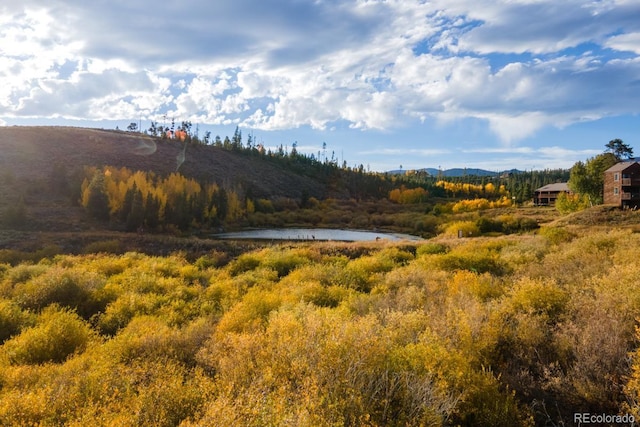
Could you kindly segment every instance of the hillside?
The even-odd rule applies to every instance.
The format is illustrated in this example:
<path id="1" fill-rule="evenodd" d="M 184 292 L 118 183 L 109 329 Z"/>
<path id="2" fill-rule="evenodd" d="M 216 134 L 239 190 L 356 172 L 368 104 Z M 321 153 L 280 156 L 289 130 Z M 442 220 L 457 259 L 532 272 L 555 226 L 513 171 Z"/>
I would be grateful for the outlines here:
<path id="1" fill-rule="evenodd" d="M 63 127 L 0 127 L 0 169 L 6 177 L 8 173 L 18 180 L 36 181 L 49 178 L 54 165 L 61 164 L 69 171 L 86 166 L 105 166 L 126 167 L 133 170 L 152 171 L 159 175 L 164 176 L 176 171 L 176 159 L 182 150 L 182 145 L 179 141 L 163 140 L 142 135 L 119 131 Z M 278 195 L 298 198 L 304 190 L 310 195 L 321 197 L 327 196 L 325 186 L 316 179 L 286 170 L 259 158 L 244 156 L 211 146 L 188 145 L 185 155 L 185 160 L 179 170 L 181 174 L 201 181 L 240 184 L 257 196 L 266 197 Z"/>
<path id="2" fill-rule="evenodd" d="M 26 224 L 21 224 L 21 228 L 46 231 L 78 231 L 104 228 L 105 224 L 90 221 L 78 202 L 80 198 L 80 186 L 84 178 L 83 170 L 87 166 L 110 166 L 150 172 L 160 177 L 166 177 L 178 169 L 177 158 L 182 152 L 184 145 L 179 141 L 154 138 L 141 134 L 110 130 L 64 127 L 0 127 L 0 213 L 5 213 L 16 206 L 25 205 L 28 212 Z M 331 175 L 339 172 L 334 168 L 328 172 L 302 165 L 288 165 L 284 160 L 228 150 L 218 147 L 195 144 L 188 144 L 184 153 L 184 161 L 179 167 L 180 174 L 203 183 L 212 183 L 255 198 L 276 199 L 280 197 L 298 200 L 304 197 L 328 198 L 346 198 L 349 193 L 340 177 Z"/>
<path id="3" fill-rule="evenodd" d="M 504 196 L 492 190 L 485 194 L 485 187 L 494 189 L 502 186 L 520 202 L 527 200 L 533 184 L 555 178 L 548 173 L 523 174 L 516 177 L 483 179 L 470 178 L 473 185 L 465 187 L 458 181 L 448 190 L 437 184 L 434 177 L 415 175 L 387 176 L 365 173 L 363 168 L 353 169 L 280 150 L 275 153 L 259 153 L 257 149 L 237 143 L 211 146 L 163 139 L 122 131 L 59 127 L 0 127 L 0 223 L 4 233 L 0 238 L 1 247 L 16 247 L 15 242 L 23 239 L 6 236 L 9 230 L 19 231 L 91 234 L 98 231 L 135 231 L 141 228 L 155 233 L 206 232 L 226 228 L 303 226 L 384 230 L 430 237 L 436 235 L 451 218 L 443 213 L 451 213 L 457 200 L 488 197 L 494 200 Z M 93 194 L 107 199 L 96 201 L 89 210 L 89 187 L 89 183 L 101 175 L 106 184 Z M 507 220 L 506 232 L 522 231 L 522 224 L 534 224 L 529 219 L 521 224 L 520 220 L 529 214 L 519 213 L 513 221 Z M 100 174 L 86 170 L 87 166 L 116 168 Z M 491 224 L 491 231 L 504 231 L 500 220 Z M 194 193 L 187 193 L 186 179 L 193 180 Z M 172 174 L 177 170 L 186 178 L 181 184 L 172 179 L 183 179 Z M 33 242 L 42 242 L 43 235 L 33 236 Z M 135 180 L 131 178 L 135 171 L 144 171 Z"/>

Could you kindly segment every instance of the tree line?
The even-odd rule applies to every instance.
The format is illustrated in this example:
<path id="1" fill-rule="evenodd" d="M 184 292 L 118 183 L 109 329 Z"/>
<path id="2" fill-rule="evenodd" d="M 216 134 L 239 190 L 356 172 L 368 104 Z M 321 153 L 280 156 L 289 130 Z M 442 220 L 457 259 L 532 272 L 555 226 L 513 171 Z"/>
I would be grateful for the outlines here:
<path id="1" fill-rule="evenodd" d="M 124 168 L 105 167 L 101 168 L 89 167 L 84 169 L 86 175 L 81 188 L 81 203 L 91 216 L 100 220 L 109 220 L 124 225 L 129 232 L 142 227 L 152 229 L 165 229 L 175 227 L 183 231 L 193 226 L 217 226 L 224 222 L 238 220 L 246 211 L 246 202 L 241 199 L 239 192 L 232 189 L 226 189 L 214 183 L 204 184 L 183 176 L 178 173 L 173 173 L 166 177 L 158 177 L 153 172 L 135 171 Z"/>
<path id="2" fill-rule="evenodd" d="M 452 197 L 453 193 L 442 191 L 442 186 L 436 185 L 439 180 L 454 183 L 464 183 L 483 186 L 490 183 L 497 188 L 503 187 L 517 203 L 524 203 L 532 200 L 534 191 L 547 184 L 568 181 L 570 174 L 569 169 L 551 169 L 497 173 L 491 176 L 467 175 L 456 177 L 445 177 L 429 174 L 423 171 L 408 171 L 404 174 L 372 172 L 362 164 L 349 165 L 343 158 L 340 162 L 334 151 L 328 152 L 326 143 L 315 153 L 304 154 L 297 150 L 297 142 L 292 142 L 291 147 L 281 144 L 273 150 L 258 142 L 251 133 L 245 138 L 241 129 L 237 126 L 233 135 L 222 138 L 217 134 L 214 138 L 208 130 L 201 138 L 198 131 L 194 132 L 192 123 L 184 120 L 178 126 L 172 121 L 171 126 L 163 126 L 153 121 L 146 133 L 154 137 L 166 138 L 177 131 L 186 133 L 186 143 L 209 145 L 248 156 L 259 156 L 297 173 L 312 177 L 326 183 L 329 189 L 347 191 L 350 197 L 357 199 L 375 199 L 388 198 L 391 191 L 399 190 L 402 186 L 409 190 L 420 188 L 430 197 Z M 424 195 L 416 200 L 425 200 Z"/>

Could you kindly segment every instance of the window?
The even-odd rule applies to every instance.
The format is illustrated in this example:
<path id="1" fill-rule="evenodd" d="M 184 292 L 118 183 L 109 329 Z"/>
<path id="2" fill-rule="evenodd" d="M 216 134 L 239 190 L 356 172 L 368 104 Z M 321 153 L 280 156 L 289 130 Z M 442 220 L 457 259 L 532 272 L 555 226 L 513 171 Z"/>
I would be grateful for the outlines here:
<path id="1" fill-rule="evenodd" d="M 614 195 L 618 195 L 619 194 L 619 190 L 618 187 L 614 187 L 613 190 Z"/>
<path id="2" fill-rule="evenodd" d="M 617 181 L 615 182 L 619 181 L 619 173 L 615 173 L 614 176 L 614 181 Z"/>

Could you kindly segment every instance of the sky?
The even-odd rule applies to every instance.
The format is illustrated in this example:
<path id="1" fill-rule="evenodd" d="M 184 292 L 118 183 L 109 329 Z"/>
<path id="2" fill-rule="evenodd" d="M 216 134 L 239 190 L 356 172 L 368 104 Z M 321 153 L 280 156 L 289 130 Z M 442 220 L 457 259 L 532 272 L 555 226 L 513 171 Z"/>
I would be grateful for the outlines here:
<path id="1" fill-rule="evenodd" d="M 133 121 L 147 129 L 151 122 L 190 121 L 200 134 L 232 136 L 236 127 L 267 147 L 296 145 L 299 152 L 317 155 L 325 142 L 327 156 L 374 171 L 464 167 L 493 170 L 565 168 L 602 152 L 608 140 L 619 138 L 640 152 L 640 0 L 199 0 L 2 0 L 0 7 L 0 125 L 62 125 L 125 129 Z"/>

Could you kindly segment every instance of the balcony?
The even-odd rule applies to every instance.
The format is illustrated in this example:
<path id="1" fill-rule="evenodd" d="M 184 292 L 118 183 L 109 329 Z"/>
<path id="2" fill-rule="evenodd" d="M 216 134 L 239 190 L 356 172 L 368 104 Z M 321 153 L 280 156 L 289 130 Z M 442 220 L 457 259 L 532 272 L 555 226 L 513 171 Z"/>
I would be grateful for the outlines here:
<path id="1" fill-rule="evenodd" d="M 638 178 L 621 178 L 621 184 L 623 187 L 626 186 L 640 186 L 640 179 Z"/>
<path id="2" fill-rule="evenodd" d="M 621 195 L 621 200 L 640 200 L 640 193 L 636 193 L 622 192 Z"/>

